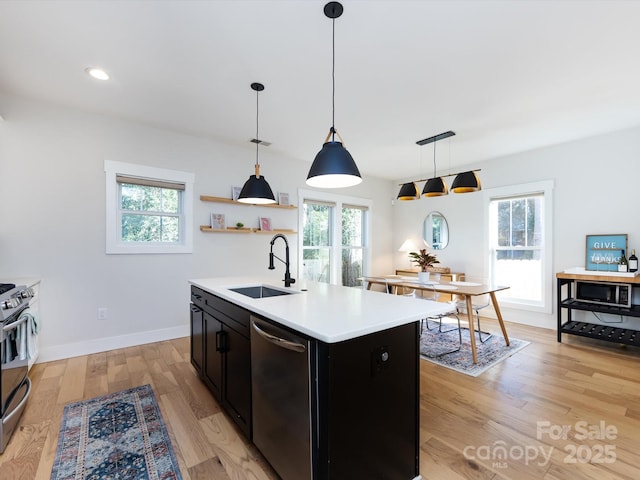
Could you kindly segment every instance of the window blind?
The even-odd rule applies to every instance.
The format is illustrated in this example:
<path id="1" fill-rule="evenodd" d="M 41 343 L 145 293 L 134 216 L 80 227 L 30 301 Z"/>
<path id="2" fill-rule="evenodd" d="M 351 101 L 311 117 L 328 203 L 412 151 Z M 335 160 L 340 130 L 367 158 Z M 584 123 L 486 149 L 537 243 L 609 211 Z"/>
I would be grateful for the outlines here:
<path id="1" fill-rule="evenodd" d="M 167 189 L 171 189 L 183 191 L 185 190 L 185 184 L 178 182 L 173 182 L 161 180 L 145 178 L 135 177 L 118 174 L 116 174 L 116 179 L 117 183 L 122 184 L 127 184 L 134 185 L 155 187 Z"/>

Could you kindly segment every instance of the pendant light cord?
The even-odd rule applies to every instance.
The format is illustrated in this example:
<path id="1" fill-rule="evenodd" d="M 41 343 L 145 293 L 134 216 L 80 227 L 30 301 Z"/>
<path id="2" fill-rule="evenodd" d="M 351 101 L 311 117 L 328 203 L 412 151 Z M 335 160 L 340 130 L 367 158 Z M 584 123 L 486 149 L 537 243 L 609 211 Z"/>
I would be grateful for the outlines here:
<path id="1" fill-rule="evenodd" d="M 259 138 L 259 99 L 258 101 L 259 92 L 260 91 L 256 90 L 256 166 L 260 165 L 259 164 L 259 160 L 258 151 L 260 141 Z"/>
<path id="2" fill-rule="evenodd" d="M 332 20 L 332 125 L 331 129 L 332 137 L 332 141 L 335 141 L 335 88 L 335 17 Z"/>
<path id="3" fill-rule="evenodd" d="M 434 141 L 433 143 L 434 145 L 434 161 L 433 159 L 434 167 L 434 173 L 433 178 L 436 178 L 436 143 L 438 143 Z"/>

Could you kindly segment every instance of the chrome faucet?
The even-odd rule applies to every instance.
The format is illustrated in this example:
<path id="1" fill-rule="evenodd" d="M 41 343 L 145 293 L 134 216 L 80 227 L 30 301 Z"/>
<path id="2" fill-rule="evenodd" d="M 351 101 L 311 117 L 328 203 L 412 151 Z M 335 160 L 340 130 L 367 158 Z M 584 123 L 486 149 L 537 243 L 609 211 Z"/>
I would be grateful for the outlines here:
<path id="1" fill-rule="evenodd" d="M 275 234 L 270 243 L 271 247 L 269 257 L 269 265 L 268 269 L 272 270 L 275 269 L 274 262 L 274 257 L 284 263 L 286 268 L 285 273 L 284 282 L 286 287 L 290 287 L 294 282 L 295 284 L 295 279 L 291 277 L 290 272 L 290 268 L 289 245 L 285 235 L 281 234 Z M 284 240 L 286 249 L 285 250 L 285 259 L 284 261 L 273 253 L 273 246 L 277 238 L 281 238 Z"/>

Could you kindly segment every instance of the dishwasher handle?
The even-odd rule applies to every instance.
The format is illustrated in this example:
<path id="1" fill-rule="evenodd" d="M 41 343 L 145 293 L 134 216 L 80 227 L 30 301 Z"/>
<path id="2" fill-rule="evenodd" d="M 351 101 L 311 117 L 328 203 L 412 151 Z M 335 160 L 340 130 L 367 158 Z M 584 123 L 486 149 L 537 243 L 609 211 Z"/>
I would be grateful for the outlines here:
<path id="1" fill-rule="evenodd" d="M 252 326 L 255 331 L 262 337 L 266 340 L 277 346 L 300 353 L 304 353 L 306 349 L 305 345 L 287 340 L 268 333 L 260 328 L 255 322 L 252 322 Z"/>

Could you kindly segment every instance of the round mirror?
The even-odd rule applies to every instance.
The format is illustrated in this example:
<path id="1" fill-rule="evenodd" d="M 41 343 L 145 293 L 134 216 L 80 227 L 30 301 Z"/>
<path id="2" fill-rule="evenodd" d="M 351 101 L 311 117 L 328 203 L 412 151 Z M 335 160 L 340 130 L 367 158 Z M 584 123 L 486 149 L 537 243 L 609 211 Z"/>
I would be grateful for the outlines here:
<path id="1" fill-rule="evenodd" d="M 438 212 L 430 212 L 427 216 L 424 221 L 423 233 L 425 242 L 434 250 L 440 250 L 445 248 L 448 244 L 449 238 L 448 225 L 444 216 Z"/>

